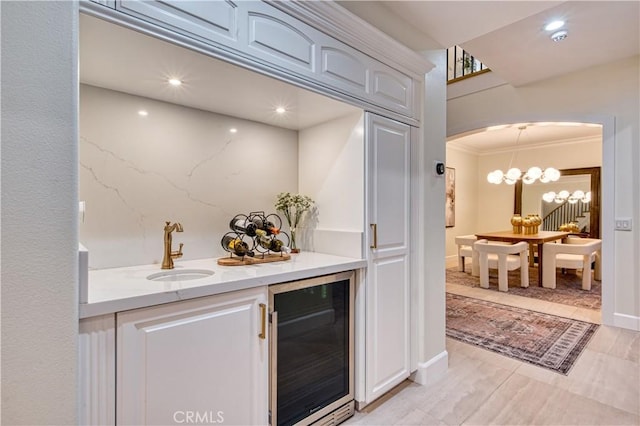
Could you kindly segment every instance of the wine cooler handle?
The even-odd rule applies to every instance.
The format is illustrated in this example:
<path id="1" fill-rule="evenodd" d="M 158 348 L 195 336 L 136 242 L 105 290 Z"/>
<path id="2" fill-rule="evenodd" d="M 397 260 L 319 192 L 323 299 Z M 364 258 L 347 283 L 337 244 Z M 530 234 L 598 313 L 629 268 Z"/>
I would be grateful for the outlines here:
<path id="1" fill-rule="evenodd" d="M 261 322 L 261 330 L 258 336 L 261 340 L 266 338 L 266 304 L 260 302 L 259 306 L 260 310 Z"/>
<path id="2" fill-rule="evenodd" d="M 373 237 L 373 244 L 369 247 L 372 249 L 377 249 L 377 224 L 373 223 L 375 224 L 370 224 L 371 229 L 372 227 Z"/>
<path id="3" fill-rule="evenodd" d="M 277 425 L 277 419 L 278 415 L 277 410 L 278 406 L 277 401 L 277 378 L 278 371 L 277 364 L 278 356 L 277 352 L 278 348 L 278 315 L 277 311 L 273 311 L 270 315 L 270 327 L 271 331 L 270 336 L 270 357 L 269 361 L 270 367 L 269 383 L 270 389 L 269 395 L 270 401 L 269 400 L 270 410 L 270 425 Z"/>

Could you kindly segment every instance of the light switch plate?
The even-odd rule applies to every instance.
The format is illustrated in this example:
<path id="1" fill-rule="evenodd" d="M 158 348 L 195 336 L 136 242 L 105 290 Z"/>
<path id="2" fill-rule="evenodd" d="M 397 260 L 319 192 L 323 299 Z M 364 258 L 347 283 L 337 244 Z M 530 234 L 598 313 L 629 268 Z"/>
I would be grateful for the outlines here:
<path id="1" fill-rule="evenodd" d="M 630 231 L 632 230 L 632 218 L 616 218 L 615 221 L 615 230 Z"/>

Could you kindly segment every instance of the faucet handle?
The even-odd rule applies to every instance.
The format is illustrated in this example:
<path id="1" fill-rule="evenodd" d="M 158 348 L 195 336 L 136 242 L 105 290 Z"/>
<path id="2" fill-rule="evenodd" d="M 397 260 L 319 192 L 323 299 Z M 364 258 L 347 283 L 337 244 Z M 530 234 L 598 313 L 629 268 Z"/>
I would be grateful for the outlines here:
<path id="1" fill-rule="evenodd" d="M 183 252 L 182 251 L 184 243 L 179 243 L 179 248 L 177 252 L 173 252 L 172 255 L 172 257 L 179 258 L 183 256 Z"/>

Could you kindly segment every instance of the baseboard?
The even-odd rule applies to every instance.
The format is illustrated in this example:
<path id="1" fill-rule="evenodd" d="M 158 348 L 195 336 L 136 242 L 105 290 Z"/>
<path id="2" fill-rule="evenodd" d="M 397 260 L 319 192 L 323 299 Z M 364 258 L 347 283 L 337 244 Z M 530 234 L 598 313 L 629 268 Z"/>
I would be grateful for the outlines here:
<path id="1" fill-rule="evenodd" d="M 614 313 L 614 318 L 613 325 L 616 327 L 627 329 L 635 331 L 640 331 L 640 317 L 628 315 L 624 314 Z"/>
<path id="2" fill-rule="evenodd" d="M 458 265 L 458 256 L 456 255 L 452 255 L 450 256 L 446 256 L 445 258 L 445 262 L 446 268 L 449 268 L 454 267 Z"/>
<path id="3" fill-rule="evenodd" d="M 422 385 L 430 385 L 438 381 L 446 374 L 448 367 L 448 352 L 445 350 L 428 361 L 423 363 L 419 363 L 416 371 L 410 376 L 410 380 Z"/>

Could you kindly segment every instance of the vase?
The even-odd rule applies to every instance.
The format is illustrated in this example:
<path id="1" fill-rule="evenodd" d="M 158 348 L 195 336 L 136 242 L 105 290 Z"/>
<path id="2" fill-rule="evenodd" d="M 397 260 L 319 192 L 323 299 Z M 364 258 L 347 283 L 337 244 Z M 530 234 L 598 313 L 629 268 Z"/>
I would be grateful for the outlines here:
<path id="1" fill-rule="evenodd" d="M 296 228 L 291 228 L 291 241 L 290 246 L 292 254 L 293 253 L 299 253 L 300 251 L 298 247 L 297 249 L 296 242 Z"/>

